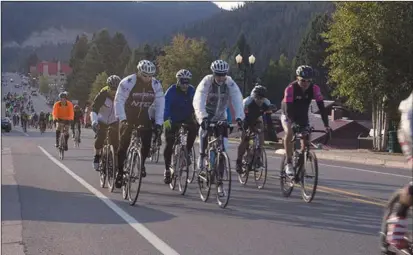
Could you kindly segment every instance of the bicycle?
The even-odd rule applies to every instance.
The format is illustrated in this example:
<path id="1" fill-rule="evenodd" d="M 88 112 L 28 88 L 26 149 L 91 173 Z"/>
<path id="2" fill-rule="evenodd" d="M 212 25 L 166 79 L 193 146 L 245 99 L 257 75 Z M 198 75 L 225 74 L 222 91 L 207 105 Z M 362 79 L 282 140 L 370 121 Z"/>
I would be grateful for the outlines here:
<path id="1" fill-rule="evenodd" d="M 62 124 L 65 122 L 60 122 L 59 128 L 61 129 L 59 140 L 59 148 L 58 146 L 59 153 L 59 157 L 62 161 L 64 158 L 64 153 L 66 145 L 66 141 L 65 136 L 68 135 L 68 124 Z M 62 131 L 63 129 L 63 133 Z"/>
<path id="2" fill-rule="evenodd" d="M 79 147 L 80 141 L 80 135 L 78 127 L 79 124 L 80 126 L 80 123 L 75 123 L 74 126 L 75 132 L 74 141 L 74 145 L 75 149 L 77 147 Z"/>
<path id="3" fill-rule="evenodd" d="M 260 143 L 259 135 L 262 131 L 263 130 L 259 129 L 254 130 L 246 130 L 246 138 L 249 141 L 246 154 L 244 154 L 242 162 L 242 167 L 243 173 L 238 173 L 238 177 L 239 181 L 242 185 L 246 185 L 251 171 L 254 172 L 254 178 L 258 189 L 263 189 L 266 182 L 267 174 L 267 158 L 266 154 L 265 149 Z M 263 178 L 262 183 L 260 183 L 261 178 Z M 250 143 L 252 139 L 252 144 Z"/>
<path id="4" fill-rule="evenodd" d="M 289 197 L 291 194 L 295 185 L 300 184 L 302 193 L 302 197 L 305 202 L 310 203 L 313 199 L 315 195 L 317 187 L 318 181 L 318 163 L 316 155 L 313 151 L 310 151 L 310 144 L 315 145 L 310 142 L 311 134 L 317 132 L 326 134 L 324 142 L 321 144 L 326 144 L 330 138 L 330 132 L 329 134 L 324 130 L 316 130 L 312 127 L 304 126 L 306 127 L 294 125 L 293 128 L 293 132 L 294 134 L 291 143 L 295 143 L 293 158 L 293 162 L 294 176 L 291 178 L 287 176 L 285 172 L 285 167 L 287 162 L 286 154 L 282 157 L 281 164 L 280 179 L 281 191 L 285 197 Z M 307 193 L 305 177 L 307 177 L 310 179 L 314 179 L 314 183 L 313 187 L 309 191 L 309 193 Z M 299 152 L 300 149 L 298 145 L 303 137 L 306 137 L 305 151 L 302 153 Z M 306 170 L 305 166 L 307 162 L 313 163 L 312 164 L 313 175 L 309 175 Z"/>
<path id="5" fill-rule="evenodd" d="M 187 189 L 189 171 L 188 160 L 187 142 L 188 130 L 188 124 L 182 123 L 178 131 L 175 136 L 175 141 L 173 146 L 172 165 L 171 182 L 169 185 L 171 190 L 175 190 L 177 179 L 178 177 L 179 179 L 178 187 L 181 195 L 184 195 Z"/>
<path id="6" fill-rule="evenodd" d="M 192 183 L 195 178 L 195 177 L 197 174 L 197 170 L 196 157 L 195 146 L 193 146 L 192 149 L 192 153 L 189 154 L 189 157 L 191 161 L 192 167 L 192 174 L 188 175 L 191 177 L 188 177 L 187 181 L 189 184 Z"/>
<path id="7" fill-rule="evenodd" d="M 204 159 L 204 168 L 199 170 L 197 180 L 198 178 L 198 188 L 202 202 L 206 202 L 210 196 L 211 184 L 215 183 L 216 189 L 216 196 L 219 207 L 224 208 L 228 205 L 231 191 L 231 172 L 230 161 L 224 147 L 223 135 L 226 130 L 233 125 L 229 125 L 225 122 L 218 122 L 216 123 L 211 123 L 206 133 L 202 135 L 201 140 L 206 134 L 208 137 L 207 154 Z M 227 191 L 219 192 L 219 188 L 223 189 L 225 186 L 222 181 L 227 181 Z M 221 197 L 225 197 L 225 200 L 221 201 Z"/>
<path id="8" fill-rule="evenodd" d="M 46 131 L 46 123 L 42 121 L 42 122 L 39 123 L 39 128 L 41 135 Z"/>
<path id="9" fill-rule="evenodd" d="M 394 213 L 395 208 L 398 208 L 398 205 L 400 197 L 399 192 L 401 191 L 396 191 L 391 197 L 388 202 L 386 206 L 385 212 L 382 220 L 381 229 L 379 233 L 380 235 L 380 247 L 382 255 L 413 255 L 413 235 L 411 222 L 409 228 L 410 230 L 408 234 L 405 238 L 408 243 L 408 248 L 401 250 L 388 243 L 386 239 L 388 228 L 387 220 L 392 213 Z M 409 210 L 409 215 L 405 218 L 411 218 L 412 214 L 411 207 Z"/>
<path id="10" fill-rule="evenodd" d="M 143 125 L 136 126 L 134 124 L 132 128 L 131 141 L 127 151 L 127 157 L 124 163 L 124 170 L 122 190 L 123 198 L 128 199 L 131 206 L 135 205 L 140 191 L 142 179 L 142 163 L 141 148 L 142 144 L 141 139 L 139 133 Z M 133 183 L 137 184 L 136 194 L 132 196 L 132 190 L 131 188 Z M 138 169 L 136 173 L 134 173 L 134 168 Z"/>
<path id="11" fill-rule="evenodd" d="M 101 155 L 99 164 L 100 176 L 100 184 L 102 188 L 105 188 L 106 180 L 108 184 L 108 186 L 109 192 L 113 192 L 115 184 L 116 179 L 117 159 L 113 145 L 110 142 L 111 128 L 112 127 L 108 126 L 105 139 L 104 144 Z"/>
<path id="12" fill-rule="evenodd" d="M 161 144 L 159 140 L 161 139 L 161 138 L 160 134 L 157 138 L 158 139 L 152 139 L 152 143 L 149 154 L 149 157 L 152 163 L 153 162 L 158 163 L 159 161 L 160 150 Z"/>

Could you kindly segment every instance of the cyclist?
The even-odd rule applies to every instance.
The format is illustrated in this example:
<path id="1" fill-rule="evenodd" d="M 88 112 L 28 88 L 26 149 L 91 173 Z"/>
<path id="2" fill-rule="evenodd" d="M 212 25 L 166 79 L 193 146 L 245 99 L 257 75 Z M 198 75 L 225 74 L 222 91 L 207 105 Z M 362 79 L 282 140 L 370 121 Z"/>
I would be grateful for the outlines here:
<path id="1" fill-rule="evenodd" d="M 153 77 L 156 71 L 155 65 L 151 62 L 147 60 L 141 60 L 137 66 L 137 72 L 124 78 L 120 83 L 116 93 L 114 102 L 115 106 L 115 116 L 120 120 L 120 139 L 118 151 L 118 173 L 115 187 L 120 188 L 122 184 L 123 170 L 124 161 L 126 157 L 126 153 L 130 143 L 133 125 L 142 125 L 143 127 L 140 132 L 142 144 L 141 155 L 142 153 L 142 177 L 146 176 L 145 162 L 150 150 L 152 133 L 152 123 L 149 116 L 149 109 L 152 104 L 155 104 L 155 129 L 159 136 L 162 130 L 165 99 L 161 83 Z"/>
<path id="2" fill-rule="evenodd" d="M 408 242 L 405 238 L 408 231 L 408 220 L 406 217 L 409 209 L 413 204 L 413 182 L 411 182 L 399 191 L 399 206 L 394 214 L 390 215 L 387 221 L 388 224 L 387 241 L 399 249 L 403 249 L 408 247 Z M 399 106 L 399 110 L 401 114 L 401 119 L 398 131 L 398 138 L 403 152 L 412 168 L 413 166 L 413 90 L 409 97 L 401 102 Z"/>
<path id="3" fill-rule="evenodd" d="M 44 131 L 46 128 L 46 116 L 44 112 L 42 110 L 39 115 L 39 129 Z"/>
<path id="4" fill-rule="evenodd" d="M 25 132 L 27 130 L 27 126 L 29 119 L 29 115 L 23 110 L 22 109 L 20 116 L 21 127 L 22 127 Z"/>
<path id="5" fill-rule="evenodd" d="M 244 124 L 240 143 L 238 147 L 237 157 L 236 164 L 236 171 L 241 174 L 242 170 L 242 158 L 247 148 L 249 141 L 249 137 L 246 136 L 246 130 L 249 129 L 251 130 L 260 129 L 261 133 L 259 134 L 259 138 L 261 146 L 265 145 L 264 144 L 264 129 L 263 120 L 262 116 L 264 112 L 269 112 L 271 104 L 269 100 L 265 97 L 267 90 L 266 88 L 260 85 L 256 85 L 253 89 L 250 96 L 249 96 L 243 100 L 243 103 L 245 115 Z M 257 153 L 260 155 L 260 152 Z M 260 164 L 260 162 L 257 163 Z"/>
<path id="6" fill-rule="evenodd" d="M 285 133 L 284 140 L 284 148 L 286 152 L 287 158 L 286 174 L 289 176 L 295 175 L 292 164 L 292 159 L 293 149 L 291 141 L 293 135 L 292 126 L 292 122 L 302 127 L 309 127 L 309 122 L 308 113 L 312 98 L 316 100 L 326 131 L 330 131 L 328 120 L 328 116 L 324 106 L 323 97 L 318 86 L 311 81 L 314 76 L 313 70 L 310 66 L 304 65 L 300 65 L 296 71 L 297 79 L 288 85 L 284 93 L 284 97 L 282 101 L 282 107 L 281 122 Z M 304 149 L 305 142 L 303 138 L 301 141 L 301 148 Z"/>
<path id="7" fill-rule="evenodd" d="M 81 125 L 81 118 L 83 118 L 83 113 L 79 105 L 76 104 L 74 107 L 74 120 L 71 124 L 72 136 L 72 138 L 75 138 L 75 127 L 77 124 L 77 128 L 79 133 L 79 143 L 80 143 Z"/>
<path id="8" fill-rule="evenodd" d="M 48 122 L 49 120 L 49 128 L 52 129 L 53 125 L 53 114 L 51 113 L 49 113 Z"/>
<path id="9" fill-rule="evenodd" d="M 165 163 L 164 182 L 168 185 L 171 181 L 171 159 L 173 151 L 172 150 L 176 134 L 179 130 L 181 123 L 186 123 L 188 125 L 187 150 L 189 154 L 192 150 L 193 145 L 196 138 L 197 126 L 193 116 L 194 110 L 192 105 L 195 89 L 190 83 L 192 76 L 191 72 L 185 69 L 181 69 L 176 73 L 177 83 L 170 86 L 165 95 L 165 102 L 164 121 L 166 145 L 164 151 L 164 159 Z"/>
<path id="10" fill-rule="evenodd" d="M 93 101 L 91 110 L 90 117 L 92 124 L 92 128 L 97 134 L 94 145 L 95 153 L 94 157 L 93 164 L 95 170 L 99 170 L 98 166 L 99 166 L 100 157 L 101 153 L 107 133 L 108 128 L 110 127 L 110 142 L 114 148 L 115 152 L 116 152 L 118 148 L 119 138 L 119 129 L 118 120 L 115 116 L 114 105 L 114 100 L 115 94 L 121 80 L 119 76 L 115 75 L 111 75 L 107 80 L 107 84 L 96 96 Z"/>
<path id="11" fill-rule="evenodd" d="M 68 149 L 68 145 L 67 140 L 68 142 L 69 135 L 68 131 L 70 122 L 73 121 L 74 117 L 74 113 L 73 104 L 68 100 L 67 99 L 67 93 L 63 92 L 62 91 L 59 95 L 60 101 L 58 101 L 54 104 L 52 112 L 53 118 L 56 123 L 57 121 L 56 132 L 56 143 L 55 145 L 57 149 L 59 146 L 59 140 L 61 132 L 61 131 L 65 132 L 65 145 L 66 145 L 64 149 L 66 152 Z"/>
<path id="12" fill-rule="evenodd" d="M 227 111 L 230 101 L 235 111 L 235 119 L 240 127 L 244 118 L 243 104 L 242 103 L 243 98 L 238 86 L 232 78 L 228 75 L 229 67 L 228 63 L 222 60 L 217 60 L 212 62 L 210 67 L 212 74 L 205 76 L 196 89 L 193 101 L 193 106 L 197 120 L 200 125 L 199 134 L 200 139 L 199 142 L 200 146 L 199 147 L 200 156 L 198 160 L 198 165 L 199 169 L 203 169 L 204 158 L 207 145 L 207 136 L 203 136 L 203 130 L 207 130 L 210 122 L 227 121 Z M 224 147 L 227 148 L 228 138 L 228 133 L 227 131 L 223 134 L 224 138 Z"/>

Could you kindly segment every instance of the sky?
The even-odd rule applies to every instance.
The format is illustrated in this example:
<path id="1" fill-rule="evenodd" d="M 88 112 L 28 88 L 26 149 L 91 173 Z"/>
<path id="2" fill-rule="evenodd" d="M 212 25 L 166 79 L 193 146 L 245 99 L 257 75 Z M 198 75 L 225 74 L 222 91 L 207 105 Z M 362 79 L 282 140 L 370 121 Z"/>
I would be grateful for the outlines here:
<path id="1" fill-rule="evenodd" d="M 245 2 L 212 2 L 221 8 L 227 10 L 231 10 L 231 8 L 235 7 L 239 4 L 243 4 Z"/>

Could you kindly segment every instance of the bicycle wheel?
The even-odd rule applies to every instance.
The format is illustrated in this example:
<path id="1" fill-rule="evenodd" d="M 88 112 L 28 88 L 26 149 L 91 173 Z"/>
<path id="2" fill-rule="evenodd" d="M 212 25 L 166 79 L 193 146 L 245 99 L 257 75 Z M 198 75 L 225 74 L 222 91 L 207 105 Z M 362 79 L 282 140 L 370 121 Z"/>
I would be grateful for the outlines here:
<path id="1" fill-rule="evenodd" d="M 64 159 L 64 155 L 65 141 L 64 133 L 63 132 L 60 136 L 59 153 L 60 159 L 62 160 Z"/>
<path id="2" fill-rule="evenodd" d="M 180 179 L 179 180 L 178 187 L 181 195 L 184 195 L 187 189 L 189 169 L 187 159 L 188 155 L 187 150 L 185 146 L 182 146 L 179 155 L 179 165 L 177 164 L 179 176 L 176 177 Z"/>
<path id="3" fill-rule="evenodd" d="M 249 177 L 249 168 L 253 165 L 250 163 L 248 163 L 248 154 L 250 153 L 249 148 L 244 155 L 242 159 L 242 173 L 236 173 L 238 174 L 238 178 L 239 182 L 243 185 L 246 185 L 247 182 Z"/>
<path id="4" fill-rule="evenodd" d="M 77 128 L 75 128 L 74 144 L 75 149 L 77 147 L 79 147 L 79 132 Z"/>
<path id="5" fill-rule="evenodd" d="M 231 177 L 232 173 L 231 172 L 230 161 L 228 156 L 226 152 L 221 152 L 218 156 L 217 161 L 216 172 L 215 176 L 216 192 L 216 196 L 218 205 L 222 208 L 225 208 L 228 204 L 230 198 L 231 190 Z"/>
<path id="6" fill-rule="evenodd" d="M 280 169 L 280 185 L 282 193 L 285 197 L 289 197 L 293 191 L 294 185 L 293 181 L 289 178 L 287 176 L 285 172 L 285 169 L 287 161 L 286 155 L 284 154 L 281 161 Z"/>
<path id="7" fill-rule="evenodd" d="M 115 184 L 116 177 L 117 167 L 114 149 L 112 145 L 109 145 L 107 151 L 107 157 L 106 172 L 107 176 L 108 188 L 110 192 L 113 192 Z"/>
<path id="8" fill-rule="evenodd" d="M 265 185 L 267 176 L 267 159 L 266 152 L 264 148 L 261 148 L 261 154 L 260 158 L 261 164 L 257 170 L 254 165 L 255 170 L 254 172 L 255 182 L 257 186 L 258 189 L 263 189 Z M 256 156 L 254 161 L 258 158 Z M 255 164 L 256 162 L 253 163 Z"/>
<path id="9" fill-rule="evenodd" d="M 204 166 L 206 166 L 204 169 L 198 171 L 197 181 L 198 183 L 198 190 L 202 201 L 205 202 L 208 200 L 210 194 L 211 186 L 211 175 L 210 171 L 207 170 L 207 163 L 209 161 L 209 157 L 207 156 L 205 157 L 204 158 Z"/>
<path id="10" fill-rule="evenodd" d="M 191 159 L 192 168 L 191 166 L 192 172 L 193 173 L 189 174 L 187 182 L 190 183 L 192 183 L 195 178 L 197 170 L 196 157 L 195 151 L 195 147 L 193 145 Z"/>
<path id="11" fill-rule="evenodd" d="M 303 200 L 308 203 L 310 203 L 313 199 L 316 193 L 317 186 L 318 182 L 318 162 L 315 153 L 310 151 L 307 158 L 303 161 L 305 162 L 302 168 L 300 179 L 302 195 Z M 306 165 L 307 162 L 311 163 L 311 172 L 307 169 Z M 307 180 L 313 180 L 313 185 L 311 186 L 309 185 Z"/>
<path id="12" fill-rule="evenodd" d="M 128 188 L 129 197 L 129 201 L 131 206 L 135 205 L 136 202 L 139 195 L 140 190 L 141 186 L 142 178 L 141 174 L 142 172 L 141 158 L 140 149 L 136 150 L 138 151 L 135 151 L 132 159 L 132 163 L 129 169 Z"/>
<path id="13" fill-rule="evenodd" d="M 105 188 L 107 174 L 106 170 L 107 166 L 107 146 L 104 146 L 102 150 L 102 154 L 100 158 L 99 167 L 100 184 L 101 188 Z"/>
<path id="14" fill-rule="evenodd" d="M 124 200 L 128 199 L 129 197 L 129 188 L 128 184 L 129 174 L 129 169 L 131 166 L 132 165 L 133 153 L 128 149 L 127 153 L 127 157 L 124 162 L 123 171 L 124 178 L 122 181 L 122 196 Z"/>
<path id="15" fill-rule="evenodd" d="M 155 156 L 155 162 L 158 163 L 159 162 L 160 150 L 160 146 L 157 145 L 156 147 Z"/>
<path id="16" fill-rule="evenodd" d="M 177 178 L 178 172 L 178 167 L 180 164 L 180 160 L 179 156 L 178 156 L 176 151 L 176 147 L 173 148 L 173 153 L 171 158 L 173 171 L 172 170 L 171 177 L 171 181 L 169 185 L 169 186 L 171 190 L 175 190 Z"/>

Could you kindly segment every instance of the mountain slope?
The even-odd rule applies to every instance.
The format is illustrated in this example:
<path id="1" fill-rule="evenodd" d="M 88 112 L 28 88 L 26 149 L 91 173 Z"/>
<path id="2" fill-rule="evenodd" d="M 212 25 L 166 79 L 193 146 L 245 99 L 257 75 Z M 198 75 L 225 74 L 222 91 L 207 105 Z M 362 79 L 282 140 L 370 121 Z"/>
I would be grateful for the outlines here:
<path id="1" fill-rule="evenodd" d="M 182 32 L 190 37 L 205 37 L 209 45 L 216 54 L 219 51 L 224 41 L 228 45 L 234 45 L 241 33 L 244 33 L 251 48 L 251 52 L 257 57 L 257 67 L 265 68 L 271 58 L 278 60 L 279 56 L 283 53 L 290 58 L 294 57 L 303 36 L 313 15 L 317 13 L 329 12 L 333 10 L 333 3 L 327 2 L 249 2 L 242 7 L 234 11 L 216 14 L 209 19 L 200 21 L 193 25 L 186 26 Z"/>
<path id="2" fill-rule="evenodd" d="M 158 40 L 186 24 L 210 17 L 211 15 L 225 11 L 221 10 L 214 4 L 210 2 L 2 2 L 2 40 L 4 44 L 14 42 L 20 45 L 31 37 L 34 32 L 39 32 L 52 29 L 51 28 L 80 31 L 91 33 L 106 27 L 110 31 L 118 31 L 123 33 L 126 37 L 131 45 L 133 45 L 139 42 Z M 76 38 L 71 35 L 66 39 L 72 43 Z M 43 38 L 46 40 L 53 41 L 53 33 L 48 34 L 52 34 L 52 38 Z M 61 37 L 59 43 L 64 43 Z"/>

